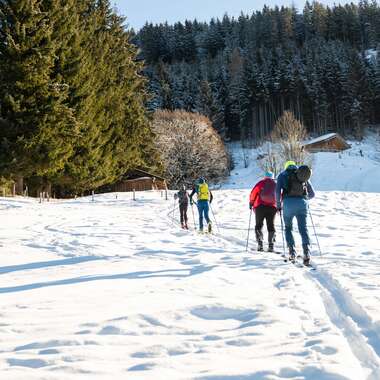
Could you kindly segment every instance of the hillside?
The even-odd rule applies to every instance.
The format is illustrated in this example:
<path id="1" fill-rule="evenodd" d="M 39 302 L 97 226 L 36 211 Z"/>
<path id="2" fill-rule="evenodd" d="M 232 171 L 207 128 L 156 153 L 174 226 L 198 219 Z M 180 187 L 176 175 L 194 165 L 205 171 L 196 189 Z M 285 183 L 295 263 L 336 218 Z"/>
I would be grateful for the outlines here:
<path id="1" fill-rule="evenodd" d="M 318 191 L 342 191 L 369 192 L 380 193 L 380 136 L 370 131 L 361 142 L 355 141 L 349 141 L 352 148 L 340 153 L 329 153 L 325 152 L 321 153 L 313 154 L 313 175 L 312 182 Z M 254 184 L 262 175 L 262 171 L 257 164 L 257 155 L 262 153 L 262 149 L 242 149 L 240 144 L 231 144 L 230 148 L 235 165 L 230 177 L 223 186 L 225 188 L 251 188 Z M 248 157 L 249 166 L 244 169 L 244 155 Z"/>

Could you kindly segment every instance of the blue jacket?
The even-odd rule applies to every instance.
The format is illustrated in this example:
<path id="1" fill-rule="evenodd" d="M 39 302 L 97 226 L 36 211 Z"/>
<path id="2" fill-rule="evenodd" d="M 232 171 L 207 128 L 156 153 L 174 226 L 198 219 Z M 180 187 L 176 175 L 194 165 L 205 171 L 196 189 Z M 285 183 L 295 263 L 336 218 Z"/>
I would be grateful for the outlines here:
<path id="1" fill-rule="evenodd" d="M 276 192 L 277 208 L 281 207 L 282 194 L 285 189 L 285 186 L 287 182 L 287 178 L 289 173 L 286 169 L 284 171 L 280 173 L 277 179 Z M 298 198 L 305 199 L 312 199 L 315 195 L 315 193 L 312 185 L 310 181 L 309 180 L 306 184 L 307 188 L 307 193 L 308 193 L 307 197 L 300 197 Z M 289 169 L 296 168 L 295 166 L 289 166 Z"/>

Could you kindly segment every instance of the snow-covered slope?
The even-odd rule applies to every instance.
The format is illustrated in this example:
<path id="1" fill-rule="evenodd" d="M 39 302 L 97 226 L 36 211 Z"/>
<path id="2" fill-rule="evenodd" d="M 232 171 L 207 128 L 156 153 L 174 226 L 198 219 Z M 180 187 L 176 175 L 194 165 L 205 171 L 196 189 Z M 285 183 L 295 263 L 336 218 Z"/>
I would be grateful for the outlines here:
<path id="1" fill-rule="evenodd" d="M 180 230 L 172 218 L 178 219 L 177 209 L 173 209 L 173 200 L 165 201 L 158 192 L 138 193 L 138 201 L 132 201 L 129 194 L 110 194 L 73 201 L 39 204 L 34 200 L 0 198 L 0 365 L 1 379 L 12 380 L 130 379 L 267 380 L 287 379 L 328 380 L 374 380 L 380 378 L 380 270 L 378 233 L 380 194 L 341 192 L 319 192 L 311 206 L 324 257 L 318 257 L 314 239 L 314 260 L 318 267 L 316 273 L 284 263 L 279 254 L 245 252 L 248 220 L 247 198 L 249 189 L 233 190 L 215 190 L 213 208 L 221 232 L 211 236 Z M 277 240 L 277 250 L 281 250 L 281 233 Z"/>
<path id="2" fill-rule="evenodd" d="M 317 190 L 342 191 L 369 192 L 380 192 L 380 138 L 373 133 L 371 133 L 361 142 L 350 141 L 352 148 L 340 153 L 321 153 L 313 154 L 313 176 L 312 181 Z M 244 150 L 240 148 L 239 144 L 233 144 L 231 149 L 234 160 L 236 166 L 227 182 L 224 186 L 226 188 L 251 188 L 254 184 L 262 175 L 262 171 L 257 164 L 257 156 L 261 149 Z M 244 153 L 249 159 L 249 164 L 248 168 L 244 168 Z"/>

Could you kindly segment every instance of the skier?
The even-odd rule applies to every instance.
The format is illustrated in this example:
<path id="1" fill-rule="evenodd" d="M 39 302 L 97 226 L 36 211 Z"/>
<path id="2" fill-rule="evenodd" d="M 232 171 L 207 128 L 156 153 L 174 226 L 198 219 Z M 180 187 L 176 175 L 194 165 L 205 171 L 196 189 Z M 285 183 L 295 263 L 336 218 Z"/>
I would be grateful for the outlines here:
<path id="1" fill-rule="evenodd" d="M 197 205 L 199 216 L 199 230 L 203 233 L 203 215 L 207 223 L 209 234 L 212 230 L 212 225 L 209 216 L 209 203 L 211 204 L 213 197 L 212 193 L 209 189 L 208 185 L 202 176 L 198 181 L 193 188 L 192 192 L 190 195 L 190 204 L 193 205 L 193 201 L 192 197 L 197 193 Z"/>
<path id="2" fill-rule="evenodd" d="M 187 221 L 188 221 L 187 213 L 188 205 L 188 200 L 189 196 L 186 190 L 186 186 L 182 185 L 180 190 L 176 193 L 175 193 L 173 198 L 178 199 L 179 203 L 180 217 L 181 227 L 185 229 L 188 229 Z"/>
<path id="3" fill-rule="evenodd" d="M 310 265 L 310 239 L 307 227 L 308 199 L 312 199 L 315 195 L 314 190 L 309 180 L 311 176 L 311 170 L 308 166 L 304 165 L 297 167 L 294 161 L 288 161 L 285 165 L 285 170 L 279 174 L 277 181 L 276 192 L 277 208 L 280 213 L 283 205 L 283 215 L 285 227 L 285 236 L 289 251 L 289 257 L 292 262 L 296 259 L 295 243 L 292 231 L 293 227 L 293 218 L 296 217 L 300 234 L 302 239 L 303 253 L 303 261 L 305 265 Z"/>
<path id="4" fill-rule="evenodd" d="M 275 177 L 272 172 L 269 171 L 265 173 L 264 179 L 260 180 L 253 188 L 250 194 L 249 204 L 250 210 L 254 209 L 256 222 L 255 229 L 256 239 L 258 246 L 257 251 L 263 251 L 263 234 L 262 230 L 265 219 L 268 233 L 268 252 L 274 252 L 275 230 L 274 221 L 277 210 L 276 205 L 276 183 L 273 178 Z"/>

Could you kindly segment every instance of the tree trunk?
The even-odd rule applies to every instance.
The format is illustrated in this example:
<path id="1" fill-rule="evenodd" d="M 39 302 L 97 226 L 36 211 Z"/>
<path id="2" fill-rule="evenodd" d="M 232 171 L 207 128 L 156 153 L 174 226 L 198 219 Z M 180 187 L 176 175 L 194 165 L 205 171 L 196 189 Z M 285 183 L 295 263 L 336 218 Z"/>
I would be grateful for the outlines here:
<path id="1" fill-rule="evenodd" d="M 18 195 L 23 195 L 24 187 L 24 185 L 23 176 L 17 176 L 15 179 L 15 194 Z"/>

